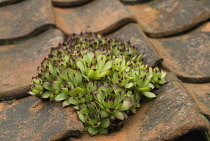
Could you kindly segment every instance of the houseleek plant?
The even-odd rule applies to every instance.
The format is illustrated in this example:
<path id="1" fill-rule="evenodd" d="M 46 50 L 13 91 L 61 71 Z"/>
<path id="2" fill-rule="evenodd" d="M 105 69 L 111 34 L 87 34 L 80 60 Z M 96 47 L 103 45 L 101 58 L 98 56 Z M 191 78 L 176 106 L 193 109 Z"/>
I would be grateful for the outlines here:
<path id="1" fill-rule="evenodd" d="M 129 42 L 125 42 L 119 39 L 102 37 L 101 35 L 92 33 L 82 33 L 78 35 L 74 34 L 65 38 L 64 42 L 60 44 L 56 48 L 52 48 L 50 54 L 42 61 L 41 65 L 38 69 L 38 75 L 32 78 L 32 82 L 30 94 L 35 96 L 52 100 L 62 102 L 65 107 L 70 105 L 74 107 L 80 120 L 84 123 L 84 130 L 90 133 L 90 135 L 94 135 L 98 133 L 103 134 L 107 134 L 109 128 L 114 125 L 116 120 L 122 122 L 127 118 L 130 113 L 136 113 L 136 109 L 140 106 L 141 97 L 155 98 L 156 94 L 152 90 L 159 87 L 167 82 L 164 79 L 167 73 L 157 68 L 159 67 L 152 68 L 143 63 L 142 54 L 138 54 L 137 49 Z"/>

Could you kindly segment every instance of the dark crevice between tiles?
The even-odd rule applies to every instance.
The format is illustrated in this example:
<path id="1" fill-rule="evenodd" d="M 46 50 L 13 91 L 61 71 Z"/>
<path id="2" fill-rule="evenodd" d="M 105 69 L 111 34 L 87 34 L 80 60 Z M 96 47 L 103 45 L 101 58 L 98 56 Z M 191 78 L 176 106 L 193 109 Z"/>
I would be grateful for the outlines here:
<path id="1" fill-rule="evenodd" d="M 208 141 L 207 136 L 206 138 L 205 131 L 203 130 L 193 130 L 195 131 L 191 131 L 180 137 L 174 140 L 175 141 Z"/>
<path id="2" fill-rule="evenodd" d="M 47 24 L 49 25 L 44 25 L 40 27 L 39 27 L 33 31 L 29 34 L 23 37 L 21 37 L 13 39 L 4 39 L 0 40 L 0 46 L 3 45 L 8 45 L 21 43 L 26 41 L 32 38 L 33 37 L 39 36 L 40 34 L 46 31 L 51 28 L 55 28 L 55 25 Z"/>
<path id="3" fill-rule="evenodd" d="M 148 66 L 153 68 L 157 67 L 164 70 L 166 69 L 161 68 L 161 63 L 162 63 L 164 59 L 162 58 L 158 59 L 154 64 L 150 66 Z M 145 64 L 147 65 L 146 62 Z"/>
<path id="4" fill-rule="evenodd" d="M 11 104 L 15 101 L 20 99 L 32 96 L 33 95 L 31 95 L 27 93 L 29 91 L 22 93 L 21 97 L 20 95 L 17 97 L 13 96 L 15 97 L 12 96 L 8 98 L 4 99 L 0 99 L 0 102 L 3 102 Z M 29 88 L 29 90 L 30 90 L 30 89 Z"/>
<path id="5" fill-rule="evenodd" d="M 172 75 L 173 75 L 173 77 L 177 79 L 176 82 L 182 83 L 183 81 L 178 78 L 176 74 L 163 65 L 162 66 L 162 62 L 165 60 L 163 58 L 163 61 L 158 64 L 157 67 L 164 71 L 166 71 L 167 74 L 166 75 L 169 73 Z"/>
<path id="6" fill-rule="evenodd" d="M 203 112 L 203 114 L 210 123 L 210 115 L 204 114 Z"/>
<path id="7" fill-rule="evenodd" d="M 179 75 L 173 72 L 169 69 L 160 63 L 160 64 L 157 66 L 163 70 L 168 71 L 166 72 L 170 72 L 176 75 L 177 79 L 181 81 L 179 82 L 189 83 L 193 84 L 197 84 L 210 83 L 210 77 L 202 77 L 198 78 L 186 77 Z"/>
<path id="8" fill-rule="evenodd" d="M 128 5 L 132 5 L 141 4 L 153 1 L 155 0 L 120 0 L 123 4 Z"/>
<path id="9" fill-rule="evenodd" d="M 26 0 L 5 0 L 7 1 L 0 2 L 0 7 L 7 6 L 13 4 L 15 4 Z"/>
<path id="10" fill-rule="evenodd" d="M 156 37 L 155 34 L 151 33 L 144 32 L 146 35 L 147 36 L 150 38 L 156 39 L 169 38 L 174 37 L 181 36 L 189 34 L 191 34 L 197 31 L 204 25 L 209 22 L 210 22 L 210 18 L 202 22 L 195 25 L 191 25 L 187 30 L 180 32 L 170 35 L 164 35 L 160 37 Z M 162 34 L 161 32 L 160 34 Z"/>
<path id="11" fill-rule="evenodd" d="M 6 91 L 2 92 L 1 91 L 0 97 L 0 101 L 4 101 L 16 99 L 20 99 L 25 97 L 30 96 L 27 92 L 29 92 L 31 89 L 29 85 L 24 85 L 26 86 L 21 86 L 21 87 Z M 12 95 L 8 97 L 4 96 L 8 94 L 8 93 L 12 93 Z"/>
<path id="12" fill-rule="evenodd" d="M 75 138 L 80 137 L 81 133 L 82 132 L 78 130 L 74 130 L 72 131 L 68 131 L 70 132 L 66 134 L 68 135 L 66 135 L 61 138 L 56 140 L 57 141 L 69 141 L 69 139 L 67 138 L 74 137 Z M 41 100 L 46 100 L 44 99 L 43 99 Z"/>
<path id="13" fill-rule="evenodd" d="M 130 23 L 137 23 L 137 21 L 131 17 L 132 18 L 125 18 L 119 21 L 113 25 L 110 26 L 104 30 L 97 32 L 98 33 L 104 35 L 102 36 L 106 36 L 115 32 L 125 26 L 129 24 Z M 119 26 L 114 26 L 114 25 L 118 25 Z M 113 27 L 115 28 L 112 28 Z"/>
<path id="14" fill-rule="evenodd" d="M 16 100 L 17 99 L 11 99 L 13 100 L 4 101 L 0 101 L 1 103 L 5 103 L 9 105 L 13 104 Z"/>
<path id="15" fill-rule="evenodd" d="M 162 59 L 157 60 L 153 66 L 148 66 L 153 68 L 157 67 L 161 69 L 162 70 L 167 71 L 165 72 L 170 72 L 170 71 L 164 68 L 162 64 L 162 62 L 165 60 L 161 58 Z"/>
<path id="16" fill-rule="evenodd" d="M 86 4 L 88 4 L 96 0 L 85 0 L 77 2 L 67 2 L 69 1 L 64 2 L 56 1 L 52 0 L 52 3 L 54 7 L 65 8 L 63 9 L 68 8 L 73 8 L 83 6 Z"/>
<path id="17" fill-rule="evenodd" d="M 189 77 L 185 77 L 177 74 L 177 78 L 183 82 L 185 83 L 200 84 L 206 83 L 210 83 L 210 77 L 204 77 L 206 76 L 202 77 L 196 78 L 191 77 L 193 78 Z"/>
<path id="18" fill-rule="evenodd" d="M 76 131 L 78 130 L 75 131 L 71 131 L 71 134 L 69 134 L 61 139 L 55 141 L 69 141 L 70 136 L 71 137 L 76 138 L 80 138 L 81 134 L 80 135 L 80 131 Z M 83 131 L 82 134 L 84 133 Z"/>

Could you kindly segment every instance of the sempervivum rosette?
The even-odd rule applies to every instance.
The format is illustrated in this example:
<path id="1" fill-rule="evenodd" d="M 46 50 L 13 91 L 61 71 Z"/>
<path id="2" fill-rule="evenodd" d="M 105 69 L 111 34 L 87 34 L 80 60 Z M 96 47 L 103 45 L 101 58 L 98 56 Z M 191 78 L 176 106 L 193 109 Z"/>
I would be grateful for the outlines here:
<path id="1" fill-rule="evenodd" d="M 38 75 L 32 78 L 32 82 L 30 94 L 43 98 L 48 98 L 51 100 L 63 102 L 63 106 L 67 106 L 69 105 L 74 106 L 80 120 L 84 123 L 85 131 L 88 131 L 92 136 L 98 133 L 107 134 L 110 128 L 115 125 L 116 120 L 123 122 L 123 120 L 127 118 L 129 113 L 136 113 L 136 108 L 140 106 L 140 101 L 143 95 L 150 98 L 156 97 L 152 90 L 167 82 L 164 79 L 166 73 L 158 68 L 151 68 L 144 64 L 142 60 L 142 55 L 137 53 L 137 49 L 128 42 L 113 38 L 105 38 L 100 35 L 91 33 L 82 33 L 78 35 L 74 34 L 65 38 L 64 42 L 57 47 L 52 49 L 48 57 L 43 60 L 40 67 L 38 69 Z"/>

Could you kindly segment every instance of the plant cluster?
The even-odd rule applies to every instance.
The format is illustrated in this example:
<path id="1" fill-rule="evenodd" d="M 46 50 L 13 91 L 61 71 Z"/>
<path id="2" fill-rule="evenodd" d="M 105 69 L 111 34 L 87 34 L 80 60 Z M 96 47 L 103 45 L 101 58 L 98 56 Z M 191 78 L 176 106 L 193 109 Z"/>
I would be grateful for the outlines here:
<path id="1" fill-rule="evenodd" d="M 121 40 L 113 38 L 105 38 L 100 35 L 91 33 L 82 33 L 78 35 L 74 34 L 66 38 L 62 44 L 55 48 L 52 48 L 51 52 L 48 57 L 43 60 L 40 67 L 38 69 L 38 75 L 32 78 L 32 82 L 30 94 L 43 98 L 48 98 L 51 100 L 62 101 L 64 106 L 73 105 L 79 118 L 84 124 L 84 130 L 89 132 L 90 135 L 94 135 L 98 133 L 103 134 L 107 134 L 109 129 L 113 126 L 116 120 L 122 121 L 127 118 L 129 113 L 136 113 L 136 108 L 140 106 L 140 101 L 143 95 L 152 99 L 157 96 L 150 90 L 158 88 L 163 84 L 167 82 L 164 79 L 166 72 L 162 71 L 157 67 L 153 68 L 149 67 L 143 63 L 142 57 L 143 55 L 137 53 L 137 49 L 128 42 L 124 42 Z"/>

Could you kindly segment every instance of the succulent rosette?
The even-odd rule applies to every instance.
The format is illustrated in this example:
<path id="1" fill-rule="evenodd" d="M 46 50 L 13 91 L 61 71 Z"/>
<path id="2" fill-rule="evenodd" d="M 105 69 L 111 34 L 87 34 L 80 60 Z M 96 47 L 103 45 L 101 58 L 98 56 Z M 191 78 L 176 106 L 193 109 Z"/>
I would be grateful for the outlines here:
<path id="1" fill-rule="evenodd" d="M 114 120 L 116 118 L 122 120 L 124 120 L 126 117 L 127 119 L 127 114 L 124 112 L 129 109 L 133 106 L 132 96 L 131 98 L 129 95 L 128 96 L 125 89 L 120 87 L 116 84 L 104 84 L 99 86 L 98 85 L 98 89 L 93 91 L 93 94 L 97 103 L 101 110 L 101 116 L 105 118 L 109 117 L 110 118 Z"/>
<path id="2" fill-rule="evenodd" d="M 42 61 L 41 65 L 38 69 L 38 75 L 32 78 L 32 82 L 30 94 L 38 97 L 45 98 L 59 102 L 63 102 L 63 106 L 74 106 L 80 120 L 84 123 L 85 131 L 89 131 L 90 135 L 94 135 L 98 133 L 103 134 L 107 134 L 109 129 L 113 126 L 115 126 L 115 121 L 122 122 L 127 118 L 129 113 L 136 113 L 136 109 L 140 106 L 141 97 L 155 98 L 156 94 L 152 90 L 161 86 L 161 85 L 166 83 L 165 79 L 166 73 L 157 67 L 153 68 L 149 67 L 143 63 L 142 54 L 138 54 L 137 49 L 129 42 L 125 42 L 119 39 L 102 37 L 101 35 L 92 33 L 82 33 L 78 35 L 74 34 L 65 38 L 64 42 L 56 47 L 51 49 L 51 51 L 47 58 Z"/>
<path id="3" fill-rule="evenodd" d="M 107 134 L 108 132 L 108 128 L 110 124 L 110 122 L 109 118 L 107 118 L 101 117 L 101 112 L 99 107 L 93 102 L 88 102 L 81 110 L 77 111 L 79 118 L 84 124 L 84 130 L 89 132 L 89 133 L 91 136 L 96 134 L 98 133 L 103 134 Z"/>

